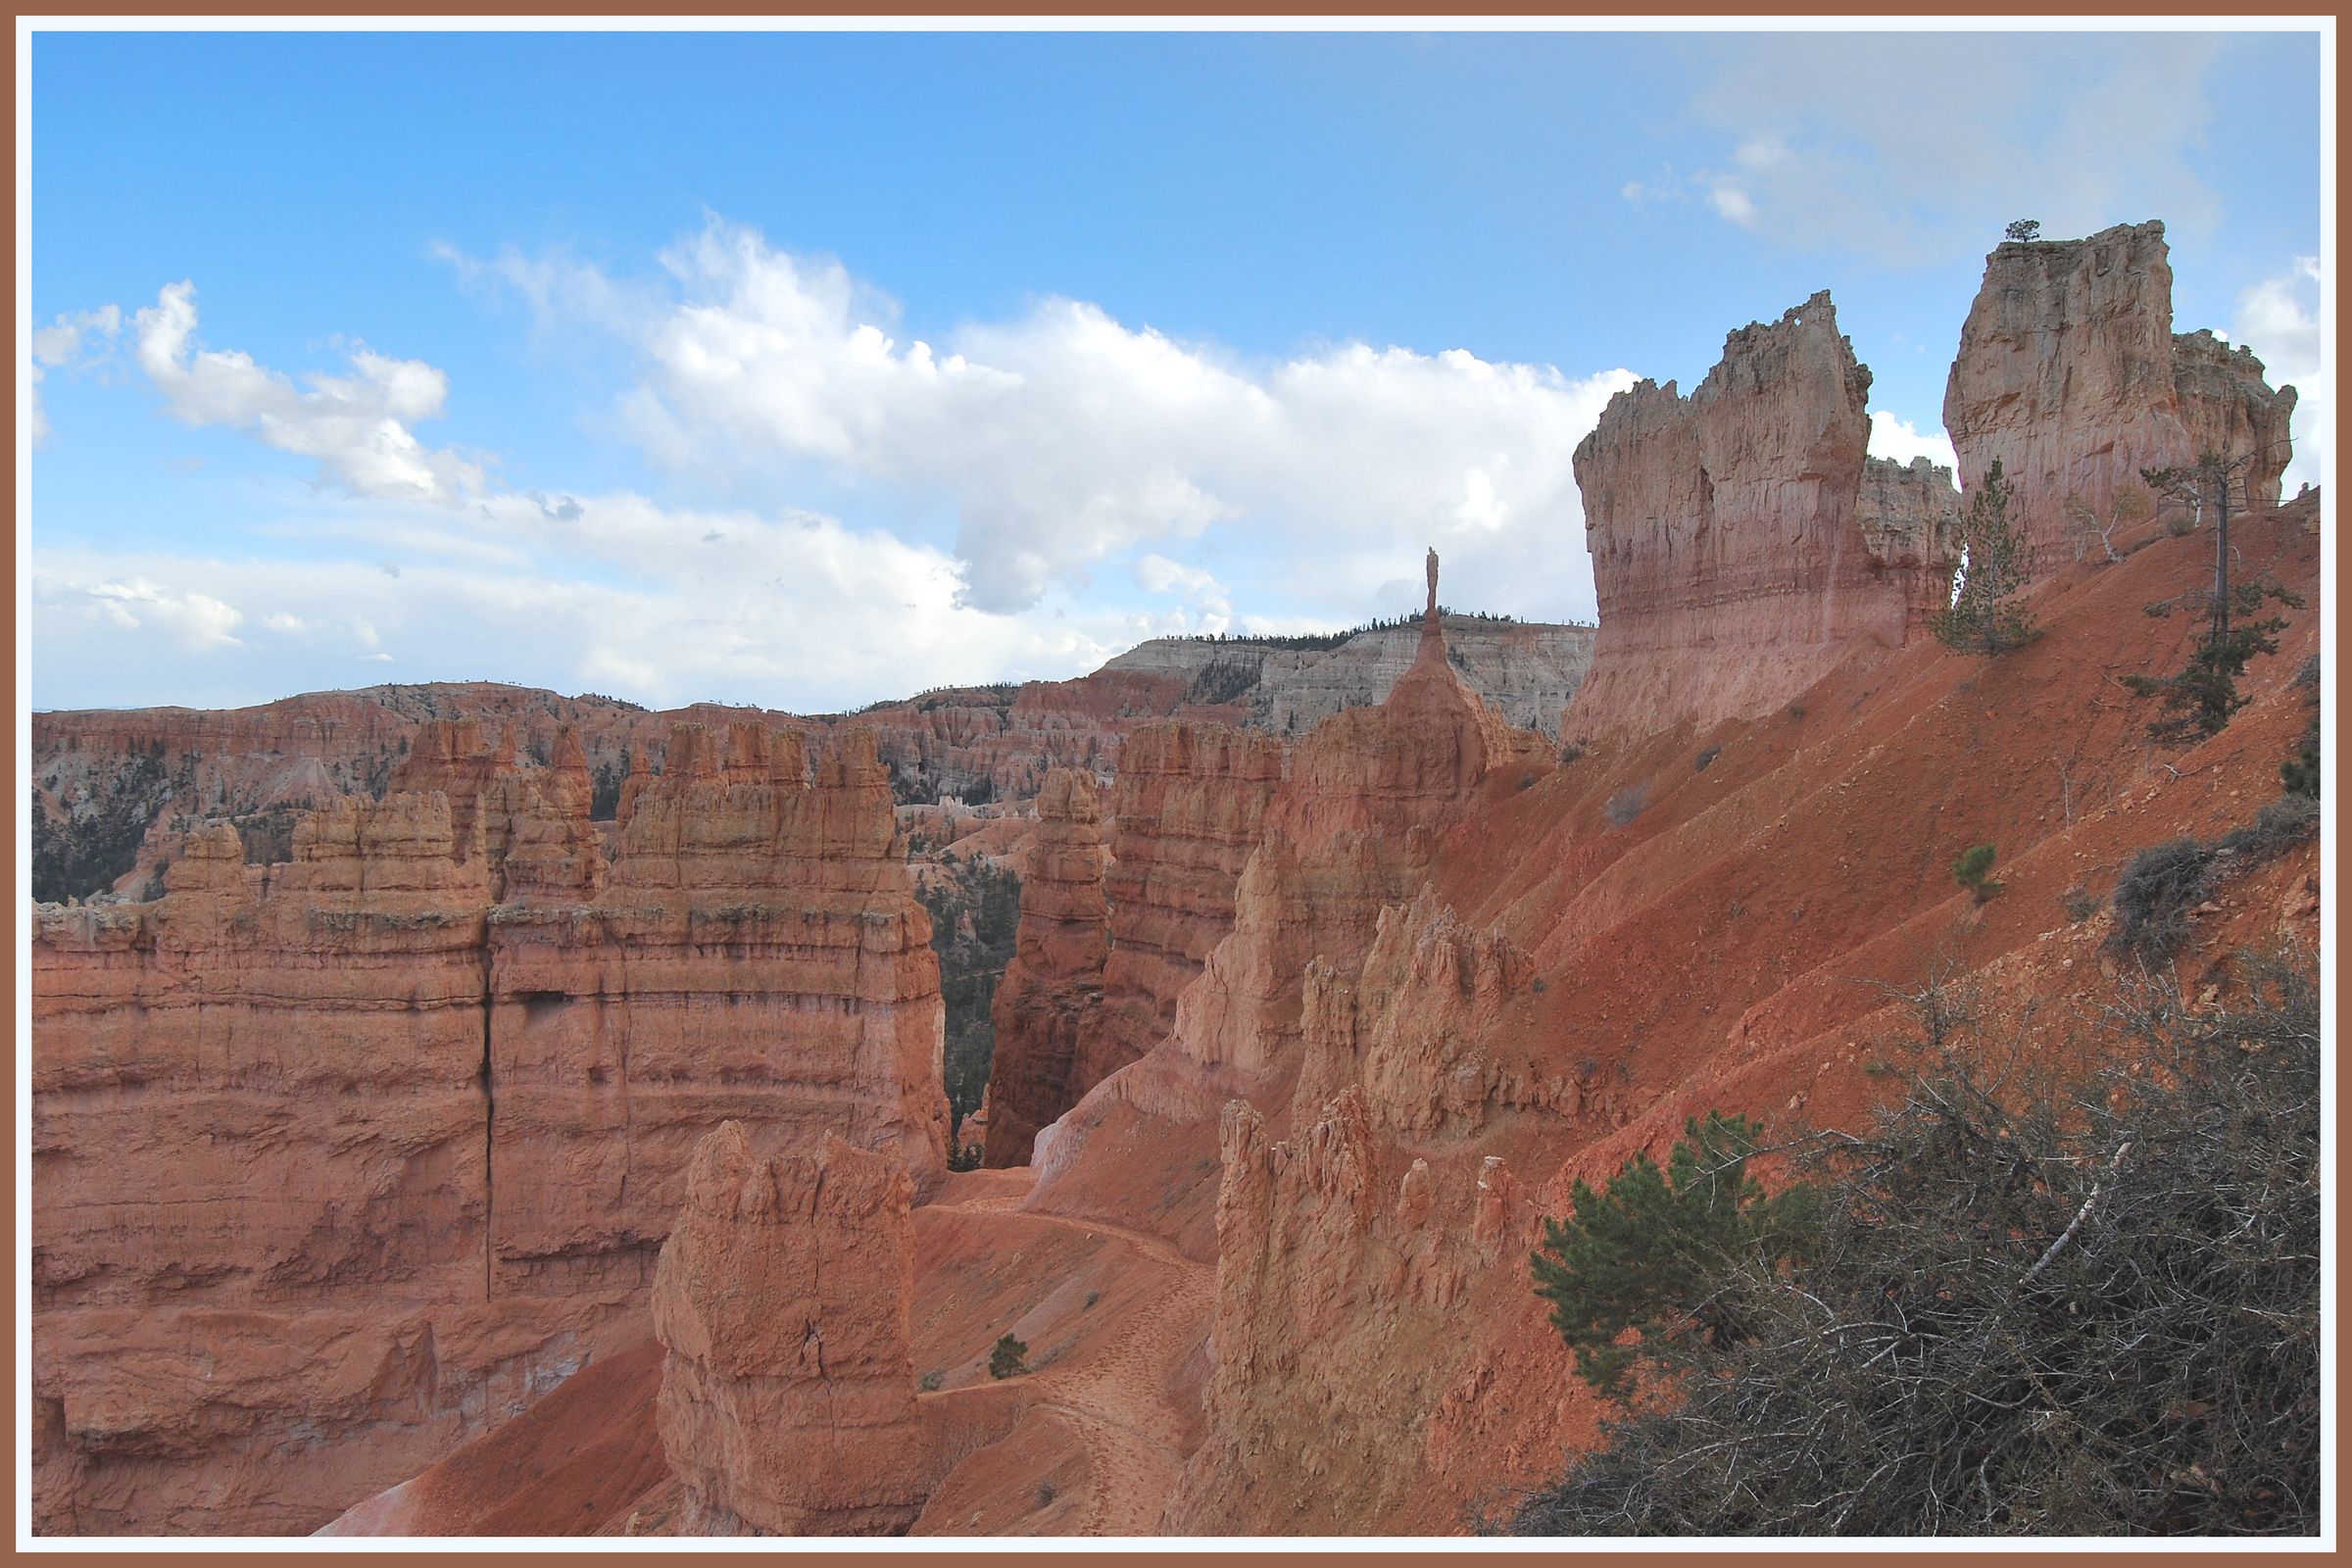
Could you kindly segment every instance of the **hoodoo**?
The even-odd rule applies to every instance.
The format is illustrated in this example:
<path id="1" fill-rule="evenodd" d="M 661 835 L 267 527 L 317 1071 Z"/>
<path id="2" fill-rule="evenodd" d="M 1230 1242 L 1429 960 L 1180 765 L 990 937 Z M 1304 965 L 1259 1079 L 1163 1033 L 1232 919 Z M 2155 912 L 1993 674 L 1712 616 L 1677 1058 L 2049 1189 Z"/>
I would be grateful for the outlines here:
<path id="1" fill-rule="evenodd" d="M 914 1520 L 927 1494 L 909 1348 L 914 1234 L 907 1215 L 912 1187 L 900 1163 L 827 1136 L 813 1154 L 760 1155 L 738 1123 L 726 1122 L 705 1138 L 692 1158 L 685 1206 L 663 1247 L 652 1298 L 653 1322 L 665 1353 L 659 1416 L 663 1448 L 683 1494 L 682 1531 L 710 1535 L 897 1534 Z"/>
<path id="2" fill-rule="evenodd" d="M 1537 1495 L 1605 1529 L 1657 1506 L 1750 1496 L 1755 1469 L 1676 1475 L 1676 1458 L 1745 1443 L 1671 1445 L 1596 1506 L 1584 1469 L 1623 1407 L 1577 1376 L 1573 1294 L 1641 1272 L 1606 1268 L 1540 1298 L 1528 1265 L 1545 1228 L 1715 1109 L 1767 1129 L 1758 1181 L 1838 1180 L 1781 1152 L 1867 1129 L 1889 1097 L 1981 1050 L 2053 1063 L 2138 1048 L 2099 1033 L 2125 1003 L 2220 1038 L 2224 1088 L 2248 1081 L 2230 1012 L 2276 960 L 2304 969 L 2320 939 L 2321 495 L 2271 508 L 2293 394 L 2210 334 L 2173 335 L 2161 228 L 1996 250 L 1950 385 L 1963 465 L 2011 473 L 2043 557 L 2033 638 L 1992 657 L 1946 649 L 1926 628 L 1950 594 L 1959 496 L 1946 469 L 1866 457 L 1869 382 L 1826 296 L 1736 332 L 1692 395 L 1646 381 L 1616 397 L 1575 454 L 1603 621 L 1560 746 L 1483 696 L 1427 555 L 1425 613 L 1351 639 L 1162 639 L 1109 678 L 962 690 L 807 722 L 708 706 L 667 714 L 502 687 L 418 688 L 169 721 L 170 745 L 120 718 L 65 715 L 33 776 L 53 872 L 116 890 L 32 907 L 31 1514 L 40 1533 L 544 1528 L 632 1534 L 1440 1534 L 1534 1519 Z M 2276 649 L 2240 660 L 2222 734 L 2159 748 L 2119 680 L 2191 658 L 2200 617 L 2147 613 L 2210 583 L 2215 542 L 2156 517 L 2093 561 L 2052 568 L 2083 517 L 2112 524 L 2145 463 L 2248 455 L 2250 509 L 2231 528 L 2242 582 L 2277 582 Z M 1010 873 L 1023 884 L 987 1092 L 949 1161 L 940 961 L 915 876 L 970 879 L 930 896 L 1000 962 Z M 2260 1529 L 2283 1507 L 2275 1444 L 2247 1479 L 2162 1458 L 2110 1486 Z M 1902 1220 L 1887 1228 L 2044 1250 L 2086 1210 Z M 1863 1272 L 1847 1295 L 1874 1323 L 1906 1288 L 1961 1323 L 1941 1265 Z M 2242 1428 L 2168 1396 L 2144 1401 L 2152 1427 L 2224 1450 Z M 2095 1247 L 2034 1287 L 2094 1303 Z M 2261 1038 L 2268 1066 L 2325 1036 L 2299 1013 Z M 1989 1272 L 1997 1312 L 2040 1310 L 2020 1276 Z M 2317 1336 L 2317 1289 L 2280 1317 Z M 1330 710 L 1292 744 L 1278 716 Z"/>
<path id="3" fill-rule="evenodd" d="M 1563 720 L 1563 736 L 1587 738 L 1756 716 L 1786 703 L 1850 656 L 1899 649 L 1939 600 L 1952 564 L 1949 525 L 1957 511 L 1947 472 L 1867 462 L 1869 370 L 1857 362 L 1825 291 L 1771 323 L 1751 324 L 1729 335 L 1722 360 L 1689 398 L 1648 380 L 1615 396 L 1574 455 L 1601 615 L 1592 667 Z"/>
<path id="4" fill-rule="evenodd" d="M 2205 332 L 2174 333 L 2171 273 L 2164 224 L 2150 221 L 2109 228 L 2079 241 L 2007 241 L 1990 253 L 1949 377 L 1942 413 L 1967 484 L 1976 485 L 1997 460 L 2011 485 L 2037 574 L 2049 574 L 2080 558 L 2092 543 L 2090 528 L 2157 511 L 2140 477 L 2140 469 L 2191 463 L 2207 454 L 2246 462 L 2232 490 L 2238 507 L 2275 505 L 2289 454 L 2288 429 L 2296 396 L 2293 387 L 2271 389 L 2259 359 Z"/>

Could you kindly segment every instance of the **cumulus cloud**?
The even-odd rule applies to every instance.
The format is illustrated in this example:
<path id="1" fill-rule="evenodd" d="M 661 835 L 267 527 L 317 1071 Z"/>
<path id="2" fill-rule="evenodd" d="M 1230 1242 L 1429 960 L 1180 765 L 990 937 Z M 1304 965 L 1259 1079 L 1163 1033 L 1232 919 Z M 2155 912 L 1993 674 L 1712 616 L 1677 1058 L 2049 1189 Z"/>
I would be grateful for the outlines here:
<path id="1" fill-rule="evenodd" d="M 784 461 L 953 507 L 964 605 L 1017 613 L 1107 559 L 1144 547 L 1161 552 L 1223 525 L 1244 522 L 1259 545 L 1285 540 L 1327 568 L 1341 540 L 1392 557 L 1429 543 L 1494 562 L 1496 579 L 1521 582 L 1531 559 L 1549 552 L 1581 559 L 1581 515 L 1569 456 L 1611 393 L 1633 383 L 1629 370 L 1574 378 L 1552 368 L 1348 342 L 1262 364 L 1120 321 L 1090 303 L 1050 297 L 1011 320 L 963 324 L 935 344 L 902 332 L 899 308 L 837 262 L 789 254 L 749 228 L 714 220 L 663 256 L 674 297 L 658 315 L 616 314 L 644 356 L 648 371 L 623 402 L 624 426 L 659 460 L 683 472 L 770 476 Z M 635 298 L 575 280 L 528 298 Z M 535 279 L 525 262 L 511 258 L 493 270 Z M 1394 565 L 1345 584 L 1359 596 Z"/>
<path id="2" fill-rule="evenodd" d="M 90 311 L 58 315 L 49 325 L 35 329 L 30 338 L 31 380 L 30 434 L 35 446 L 45 441 L 50 431 L 41 398 L 41 386 L 47 369 L 83 369 L 105 361 L 122 326 L 121 309 L 110 304 Z"/>
<path id="3" fill-rule="evenodd" d="M 677 511 L 626 493 L 572 497 L 579 514 L 562 522 L 525 495 L 488 496 L 489 518 L 420 503 L 320 499 L 306 536 L 316 548 L 301 559 L 245 559 L 163 552 L 125 557 L 34 544 L 28 561 L 33 636 L 44 707 L 172 701 L 240 705 L 284 695 L 293 681 L 321 687 L 365 683 L 373 664 L 396 664 L 405 679 L 502 679 L 570 691 L 598 689 L 662 707 L 712 698 L 808 710 L 844 707 L 992 673 L 1013 678 L 1065 676 L 1089 670 L 1153 628 L 1140 617 L 1079 612 L 1033 623 L 958 607 L 958 564 L 946 553 L 816 515 Z M 366 549 L 376 523 L 399 526 L 405 558 L 396 575 Z M 486 524 L 509 553 L 500 570 L 483 570 L 476 532 Z"/>
<path id="4" fill-rule="evenodd" d="M 1233 609 L 1229 590 L 1207 568 L 1186 565 L 1156 553 L 1147 553 L 1136 563 L 1135 579 L 1148 594 L 1176 596 L 1190 603 L 1192 614 L 1179 613 L 1169 630 L 1216 633 L 1228 630 L 1233 625 Z"/>
<path id="5" fill-rule="evenodd" d="M 1856 248 L 1894 265 L 1931 265 L 1984 253 L 2012 218 L 2037 217 L 2052 236 L 2072 235 L 2153 214 L 2195 226 L 2214 222 L 2220 204 L 2188 162 L 2210 118 L 2203 83 L 2218 45 L 2213 37 L 2177 33 L 2034 36 L 2025 47 L 2014 34 L 1804 33 L 1743 35 L 1697 44 L 1714 62 L 1689 113 L 1724 149 L 1687 181 L 1724 220 L 1808 251 Z"/>
<path id="6" fill-rule="evenodd" d="M 44 577 L 35 571 L 34 596 L 73 607 L 86 622 L 102 626 L 111 635 L 145 632 L 160 652 L 201 653 L 241 646 L 233 631 L 244 618 L 239 610 L 207 593 L 166 587 L 143 575 L 126 578 L 111 574 L 86 575 L 73 582 Z"/>
<path id="7" fill-rule="evenodd" d="M 1868 450 L 1871 455 L 1907 464 L 1919 457 L 1926 456 L 1935 464 L 1958 471 L 1956 454 L 1948 435 L 1939 428 L 1922 432 L 1912 421 L 1903 419 L 1888 411 L 1875 409 L 1870 415 Z"/>
<path id="8" fill-rule="evenodd" d="M 2272 386 L 2294 385 L 2299 396 L 2290 428 L 2294 452 L 2283 479 L 2284 493 L 2291 496 L 2302 483 L 2321 484 L 2325 468 L 2327 424 L 2320 307 L 2321 271 L 2317 257 L 2297 257 L 2285 270 L 2255 285 L 2240 296 L 2231 325 L 2231 339 L 2251 349 L 2264 363 Z"/>
<path id="9" fill-rule="evenodd" d="M 359 496 L 450 503 L 483 489 L 482 466 L 448 449 L 427 449 L 410 426 L 441 414 L 448 390 L 444 372 L 420 361 L 393 359 L 361 347 L 350 354 L 351 375 L 308 374 L 302 386 L 240 352 L 200 349 L 195 343 L 198 316 L 193 282 L 183 281 L 162 287 L 156 303 L 133 317 L 135 359 L 174 417 L 192 426 L 220 425 L 242 430 L 280 450 L 318 460 L 321 478 Z"/>

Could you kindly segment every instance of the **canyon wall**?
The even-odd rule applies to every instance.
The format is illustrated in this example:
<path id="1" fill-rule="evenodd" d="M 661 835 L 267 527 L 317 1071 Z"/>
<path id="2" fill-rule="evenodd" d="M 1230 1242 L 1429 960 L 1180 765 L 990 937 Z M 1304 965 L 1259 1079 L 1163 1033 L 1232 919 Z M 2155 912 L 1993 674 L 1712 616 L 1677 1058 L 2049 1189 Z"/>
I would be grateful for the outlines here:
<path id="1" fill-rule="evenodd" d="M 1078 679 L 945 689 L 841 715 L 800 716 L 712 703 L 657 712 L 608 697 L 573 697 L 488 682 L 387 686 L 302 696 L 228 712 L 167 709 L 36 712 L 32 722 L 34 896 L 57 903 L 113 889 L 142 896 L 181 831 L 224 820 L 237 824 L 256 862 L 282 861 L 293 815 L 335 796 L 380 796 L 429 724 L 474 721 L 490 745 L 510 744 L 522 761 L 550 764 L 560 733 L 572 733 L 591 780 L 591 817 L 612 820 L 623 778 L 664 768 L 670 730 L 687 722 L 721 731 L 739 720 L 820 738 L 847 727 L 869 730 L 899 803 L 1027 801 L 1054 766 L 1110 775 L 1132 731 L 1172 718 L 1222 721 L 1296 736 L 1340 708 L 1379 702 L 1412 661 L 1416 634 L 1409 626 L 1362 631 L 1326 650 L 1167 638 L 1147 643 Z M 1466 679 L 1520 724 L 1550 728 L 1590 661 L 1592 629 L 1448 616 L 1450 649 Z"/>
<path id="2" fill-rule="evenodd" d="M 1532 732 L 1512 730 L 1469 689 L 1447 659 L 1445 633 L 1434 611 L 1434 586 L 1415 662 L 1381 705 L 1347 710 L 1321 723 L 1293 753 L 1288 776 L 1272 793 L 1236 889 L 1234 924 L 1177 999 L 1169 1037 L 1091 1092 L 1040 1145 L 1035 1206 L 1074 1215 L 1107 1215 L 1136 1187 L 1163 1193 L 1153 1223 L 1188 1252 L 1215 1255 L 1213 1191 L 1200 1177 L 1217 1166 L 1217 1115 L 1230 1098 L 1286 1097 L 1300 1060 L 1305 972 L 1313 958 L 1352 969 L 1371 942 L 1383 906 L 1411 901 L 1428 873 L 1444 823 L 1460 815 L 1483 790 L 1531 786 L 1554 765 L 1548 744 Z"/>
<path id="3" fill-rule="evenodd" d="M 1176 1000 L 1233 925 L 1239 878 L 1259 841 L 1267 806 L 1284 777 L 1284 747 L 1271 735 L 1203 722 L 1176 721 L 1141 729 L 1127 740 L 1112 793 L 1111 861 L 1105 882 L 1113 946 L 1104 969 L 1104 1003 L 1081 1049 L 1081 1075 L 1090 1087 L 1164 1040 L 1174 1025 Z"/>
<path id="4" fill-rule="evenodd" d="M 231 826 L 190 834 L 155 901 L 33 910 L 35 1520 L 44 1533 L 305 1530 L 514 1410 L 620 1336 L 642 1305 L 698 1140 L 724 1119 L 803 1144 L 832 1131 L 893 1154 L 927 1183 L 946 1162 L 937 968 L 871 738 L 849 732 L 808 777 L 799 737 L 751 724 L 672 731 L 669 773 L 638 782 L 606 861 L 581 751 L 561 736 L 543 768 L 465 722 L 433 721 L 403 778 L 438 788 L 334 800 L 296 821 L 287 863 L 251 866 Z"/>
<path id="5" fill-rule="evenodd" d="M 1936 471 L 1866 464 L 1868 369 L 1857 363 L 1825 292 L 1769 323 L 1752 324 L 1729 335 L 1723 358 L 1689 398 L 1647 380 L 1614 397 L 1574 455 L 1602 621 L 1589 673 L 1563 720 L 1563 733 L 1579 739 L 1756 716 L 1782 706 L 1850 655 L 1898 649 L 1936 604 L 1949 572 L 1951 509 Z"/>
<path id="6" fill-rule="evenodd" d="M 995 1047 L 987 1094 L 986 1160 L 992 1166 L 1027 1163 L 1036 1132 L 1065 1111 L 1098 1078 L 1081 1078 L 1081 1045 L 1094 1026 L 1103 999 L 1103 975 L 1111 945 L 1103 880 L 1109 858 L 1103 844 L 1099 792 L 1092 775 L 1057 768 L 1049 774 L 1037 798 L 1038 826 L 1028 845 L 1014 956 L 993 998 Z"/>
<path id="7" fill-rule="evenodd" d="M 1297 648 L 1240 640 L 1209 642 L 1177 638 L 1151 640 L 1107 662 L 1102 670 L 1180 678 L 1193 702 L 1224 704 L 1240 710 L 1237 719 L 1290 738 L 1301 735 L 1338 710 L 1381 703 L 1417 658 L 1421 626 L 1411 621 L 1366 630 L 1330 649 Z M 1443 615 L 1449 656 L 1467 683 L 1515 726 L 1556 734 L 1559 713 L 1591 664 L 1595 630 L 1589 626 L 1531 623 L 1450 613 Z"/>
<path id="8" fill-rule="evenodd" d="M 697 1535 L 851 1535 L 903 1533 L 920 1512 L 930 1489 L 909 1349 L 915 1233 L 909 1219 L 910 1182 L 899 1162 L 827 1135 L 814 1154 L 768 1155 L 756 1152 L 742 1125 L 729 1121 L 707 1136 L 693 1155 L 684 1207 L 663 1247 L 652 1296 L 653 1326 L 665 1350 L 658 1416 L 663 1450 L 682 1493 L 679 1531 Z"/>
<path id="9" fill-rule="evenodd" d="M 2085 525 L 2152 515 L 2159 510 L 2139 477 L 2140 469 L 2190 463 L 2206 453 L 2250 460 L 2233 484 L 2233 507 L 2258 508 L 2277 504 L 2295 396 L 2292 388 L 2270 389 L 2260 361 L 2203 331 L 2178 335 L 2173 331 L 2172 275 L 2163 223 L 2152 221 L 2110 228 L 2081 240 L 2006 242 L 1988 255 L 1984 281 L 1969 313 L 1947 385 L 1943 414 L 1967 485 L 1978 484 L 1996 460 L 2014 488 L 2014 520 L 2021 520 L 2039 574 L 2056 571 L 2094 545 Z"/>

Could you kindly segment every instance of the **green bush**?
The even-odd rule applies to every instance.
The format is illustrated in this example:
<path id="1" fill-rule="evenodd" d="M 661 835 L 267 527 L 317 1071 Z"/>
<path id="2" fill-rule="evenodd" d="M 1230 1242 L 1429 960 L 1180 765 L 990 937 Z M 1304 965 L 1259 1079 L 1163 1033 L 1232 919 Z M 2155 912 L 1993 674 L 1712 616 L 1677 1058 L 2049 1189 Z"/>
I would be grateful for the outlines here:
<path id="1" fill-rule="evenodd" d="M 1960 1040 L 1886 1117 L 1859 1137 L 1823 1137 L 1804 1165 L 1823 1200 L 1816 1240 L 1789 1268 L 1747 1250 L 1686 1290 L 1740 1303 L 1742 1335 L 1644 1338 L 1667 1398 L 1606 1421 L 1604 1449 L 1575 1458 L 1559 1481 L 1523 1499 L 1510 1528 L 1528 1535 L 1821 1536 L 2313 1535 L 2321 1525 L 2321 1035 L 2316 964 L 2307 957 L 2241 962 L 2230 1001 L 2191 1011 L 2172 988 L 2141 980 L 2119 990 L 2105 1018 L 2119 1036 L 2097 1054 L 2117 1065 L 2075 1079 L 2030 1067 L 2047 1056 L 2047 1042 Z"/>
<path id="2" fill-rule="evenodd" d="M 1743 1117 L 1710 1111 L 1704 1124 L 1690 1117 L 1663 1171 L 1643 1152 L 1635 1155 L 1598 1196 L 1580 1178 L 1572 1189 L 1573 1216 L 1567 1222 L 1546 1218 L 1543 1245 L 1531 1259 L 1537 1294 L 1551 1304 L 1551 1321 L 1574 1353 L 1578 1376 L 1606 1397 L 1623 1398 L 1651 1336 L 1690 1324 L 1710 1338 L 1737 1337 L 1740 1330 L 1739 1305 L 1706 1288 L 1737 1258 L 1768 1266 L 1798 1251 L 1811 1225 L 1814 1198 L 1799 1186 L 1769 1198 L 1744 1169 L 1759 1130 Z M 1617 1343 L 1629 1328 L 1642 1332 L 1642 1345 Z"/>
<path id="3" fill-rule="evenodd" d="M 1947 608 L 1930 619 L 1930 629 L 1938 640 L 1956 651 L 1997 654 L 2029 644 L 2041 634 L 2029 613 L 2012 600 L 2024 590 L 2031 573 L 2032 552 L 2023 530 L 2008 515 L 2014 487 L 1996 460 L 1971 495 L 1959 528 L 1959 541 L 1964 557 L 1959 591 Z"/>
<path id="4" fill-rule="evenodd" d="M 1001 1380 L 1025 1374 L 1029 1371 L 1025 1358 L 1029 1347 L 1008 1331 L 993 1347 L 988 1366 L 990 1377 Z"/>
<path id="5" fill-rule="evenodd" d="M 1954 874 L 1956 882 L 1974 893 L 1977 903 L 1983 904 L 2002 890 L 2004 884 L 1988 877 L 1997 856 L 1996 847 L 1988 843 L 1974 846 L 1963 852 L 1955 863 Z"/>

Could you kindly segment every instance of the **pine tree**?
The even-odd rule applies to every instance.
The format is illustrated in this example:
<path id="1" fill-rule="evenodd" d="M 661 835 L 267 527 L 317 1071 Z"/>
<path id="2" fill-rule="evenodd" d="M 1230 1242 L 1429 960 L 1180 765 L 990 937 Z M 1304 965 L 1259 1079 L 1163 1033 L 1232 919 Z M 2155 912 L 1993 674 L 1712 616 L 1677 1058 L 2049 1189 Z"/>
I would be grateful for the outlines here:
<path id="1" fill-rule="evenodd" d="M 2137 695 L 2161 697 L 2164 711 L 2147 725 L 2150 738 L 2169 744 L 2188 744 L 2218 734 L 2249 700 L 2236 687 L 2252 656 L 2278 652 L 2277 633 L 2287 625 L 2283 618 L 2258 614 L 2266 600 L 2300 609 L 2303 601 L 2276 582 L 2230 583 L 2229 532 L 2232 486 L 2256 455 L 2249 453 L 2231 461 L 2209 453 L 2192 465 L 2142 470 L 2142 478 L 2155 492 L 2184 502 L 2201 514 L 2210 510 L 2215 525 L 2215 559 L 2212 590 L 2194 596 L 2208 628 L 2182 669 L 2169 676 L 2126 675 L 2123 682 Z M 2170 605 L 2150 606 L 2150 613 L 2165 613 Z"/>
<path id="2" fill-rule="evenodd" d="M 1025 1374 L 1029 1371 L 1025 1358 L 1029 1347 L 1009 1332 L 1000 1338 L 993 1348 L 988 1365 L 989 1373 L 993 1379 L 1001 1380 Z"/>
<path id="3" fill-rule="evenodd" d="M 1930 621 L 1931 630 L 1946 646 L 1958 651 L 1995 654 L 2028 644 L 2041 634 L 2028 612 L 2010 601 L 2026 584 L 2032 558 L 2022 531 L 2008 515 L 2014 488 L 1996 459 L 1973 494 L 1959 528 L 1964 554 L 1960 592 L 1952 605 Z"/>
<path id="4" fill-rule="evenodd" d="M 1770 1199 L 1744 1169 L 1761 1129 L 1741 1117 L 1710 1111 L 1704 1124 L 1690 1117 L 1662 1173 L 1645 1152 L 1635 1154 L 1598 1196 L 1580 1178 L 1572 1189 L 1573 1218 L 1545 1220 L 1544 1245 L 1531 1258 L 1537 1294 L 1551 1303 L 1551 1321 L 1575 1354 L 1578 1376 L 1606 1397 L 1624 1399 L 1642 1348 L 1616 1343 L 1629 1327 L 1652 1335 L 1690 1321 L 1713 1339 L 1738 1336 L 1738 1303 L 1712 1288 L 1743 1256 L 1775 1264 L 1799 1252 L 1818 1213 L 1811 1189 L 1796 1185 Z"/>

